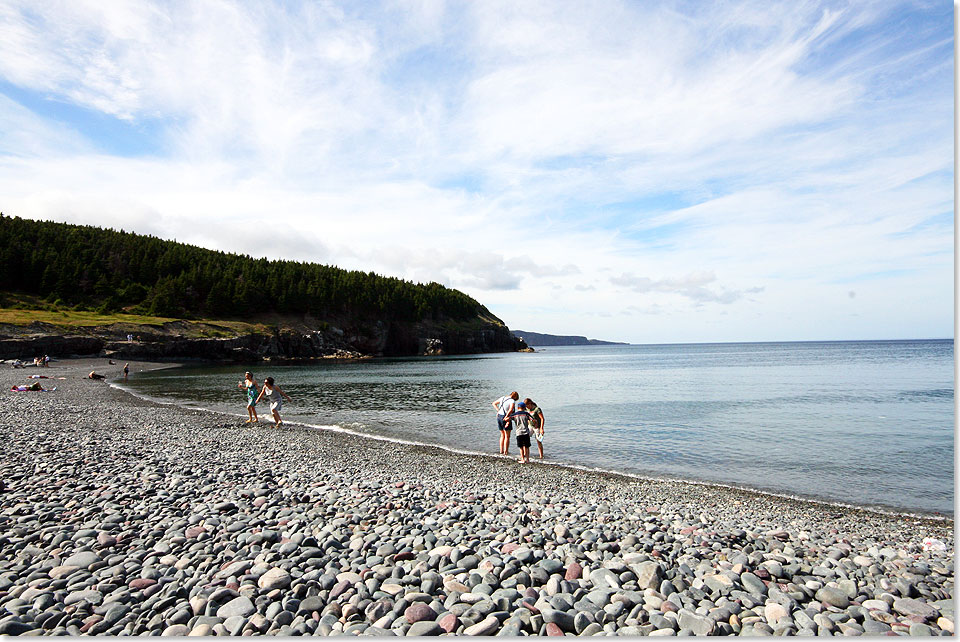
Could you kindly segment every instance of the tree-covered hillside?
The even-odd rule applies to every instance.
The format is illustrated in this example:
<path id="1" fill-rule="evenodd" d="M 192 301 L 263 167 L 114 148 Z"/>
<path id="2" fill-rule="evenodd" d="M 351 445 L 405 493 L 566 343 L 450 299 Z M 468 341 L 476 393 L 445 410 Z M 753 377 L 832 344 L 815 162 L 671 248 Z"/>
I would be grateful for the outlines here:
<path id="1" fill-rule="evenodd" d="M 232 318 L 271 312 L 283 314 L 309 314 L 315 317 L 361 316 L 408 322 L 475 319 L 478 315 L 494 318 L 481 304 L 463 293 L 434 283 L 423 285 L 378 275 L 317 264 L 288 261 L 272 261 L 204 249 L 176 242 L 110 229 L 30 220 L 0 215 L 0 290 L 40 296 L 48 301 L 107 312 L 123 310 L 166 317 L 197 318 Z"/>

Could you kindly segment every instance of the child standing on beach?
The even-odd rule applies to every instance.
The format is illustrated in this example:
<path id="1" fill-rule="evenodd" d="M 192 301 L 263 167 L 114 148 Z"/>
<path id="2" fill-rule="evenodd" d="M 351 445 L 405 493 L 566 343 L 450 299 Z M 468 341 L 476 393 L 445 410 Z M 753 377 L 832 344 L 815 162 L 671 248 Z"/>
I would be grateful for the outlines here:
<path id="1" fill-rule="evenodd" d="M 531 415 L 526 409 L 526 405 L 523 401 L 516 404 L 516 409 L 512 414 L 507 417 L 507 420 L 515 420 L 517 423 L 516 434 L 517 444 L 520 450 L 521 456 L 517 459 L 518 463 L 530 463 L 529 455 L 530 449 L 530 439 L 531 429 L 530 425 Z"/>
<path id="2" fill-rule="evenodd" d="M 283 424 L 279 413 L 282 408 L 282 397 L 291 402 L 292 400 L 279 386 L 275 385 L 273 377 L 267 377 L 263 387 L 255 402 L 259 402 L 261 398 L 265 395 L 270 403 L 270 407 L 275 423 L 278 427 Z"/>
<path id="3" fill-rule="evenodd" d="M 252 372 L 245 372 L 244 379 L 238 383 L 238 388 L 245 390 L 247 401 L 247 407 L 249 418 L 245 423 L 249 423 L 253 422 L 258 423 L 259 421 L 256 410 L 256 405 L 258 398 L 258 387 L 256 382 L 252 375 Z"/>
<path id="4" fill-rule="evenodd" d="M 527 397 L 524 402 L 531 417 L 531 423 L 537 443 L 539 454 L 539 458 L 543 459 L 544 455 L 543 450 L 543 440 L 545 429 L 545 419 L 542 410 L 535 402 Z"/>

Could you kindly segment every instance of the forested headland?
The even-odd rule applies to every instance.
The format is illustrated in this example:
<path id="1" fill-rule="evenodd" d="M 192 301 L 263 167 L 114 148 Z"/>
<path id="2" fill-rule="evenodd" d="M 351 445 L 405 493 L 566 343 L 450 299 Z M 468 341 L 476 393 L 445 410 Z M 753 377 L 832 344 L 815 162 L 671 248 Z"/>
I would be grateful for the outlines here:
<path id="1" fill-rule="evenodd" d="M 332 322 L 358 335 L 377 334 L 373 352 L 399 355 L 423 350 L 424 339 L 439 340 L 442 333 L 497 329 L 498 336 L 506 327 L 480 303 L 460 291 L 435 283 L 421 284 L 368 272 L 354 271 L 313 263 L 268 259 L 205 249 L 174 241 L 112 229 L 0 216 L 0 307 L 21 306 L 24 296 L 53 307 L 95 311 L 102 314 L 121 313 L 180 319 L 255 319 L 270 315 L 288 319 L 308 319 L 321 328 Z M 475 351 L 516 349 L 514 342 L 498 339 L 491 343 L 481 340 Z M 471 351 L 472 340 L 458 347 L 439 347 L 437 351 L 458 352 Z M 370 353 L 370 340 L 357 348 Z M 454 336 L 445 343 L 461 344 Z"/>

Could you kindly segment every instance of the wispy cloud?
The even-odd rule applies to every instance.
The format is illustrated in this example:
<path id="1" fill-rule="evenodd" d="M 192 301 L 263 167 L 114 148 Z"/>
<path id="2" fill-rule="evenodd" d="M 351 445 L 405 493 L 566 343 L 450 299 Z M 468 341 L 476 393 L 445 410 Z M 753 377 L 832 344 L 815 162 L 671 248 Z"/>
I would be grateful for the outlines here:
<path id="1" fill-rule="evenodd" d="M 690 6 L 670 2 L 544 3 L 252 3 L 210 0 L 187 3 L 14 2 L 0 8 L 0 209 L 9 214 L 112 226 L 249 254 L 323 262 L 460 287 L 519 328 L 639 341 L 890 336 L 945 336 L 952 331 L 952 11 L 937 4 L 814 2 L 777 6 L 747 0 Z M 856 298 L 841 283 L 858 281 Z M 643 317 L 642 333 L 630 318 Z"/>

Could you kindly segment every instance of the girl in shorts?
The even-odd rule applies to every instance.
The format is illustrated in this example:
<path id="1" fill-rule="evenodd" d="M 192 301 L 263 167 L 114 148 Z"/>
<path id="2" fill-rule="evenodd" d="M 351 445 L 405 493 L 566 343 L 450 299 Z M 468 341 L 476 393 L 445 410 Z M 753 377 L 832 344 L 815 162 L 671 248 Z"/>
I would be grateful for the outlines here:
<path id="1" fill-rule="evenodd" d="M 247 407 L 249 419 L 244 423 L 259 422 L 256 410 L 256 405 L 258 398 L 258 394 L 259 390 L 256 382 L 251 372 L 246 372 L 243 379 L 238 384 L 238 388 L 245 391 L 247 402 Z"/>
<path id="2" fill-rule="evenodd" d="M 282 408 L 282 397 L 291 402 L 292 400 L 279 386 L 275 385 L 273 377 L 267 377 L 258 397 L 255 403 L 260 401 L 265 395 L 270 403 L 270 408 L 277 427 L 283 423 L 279 413 Z"/>

